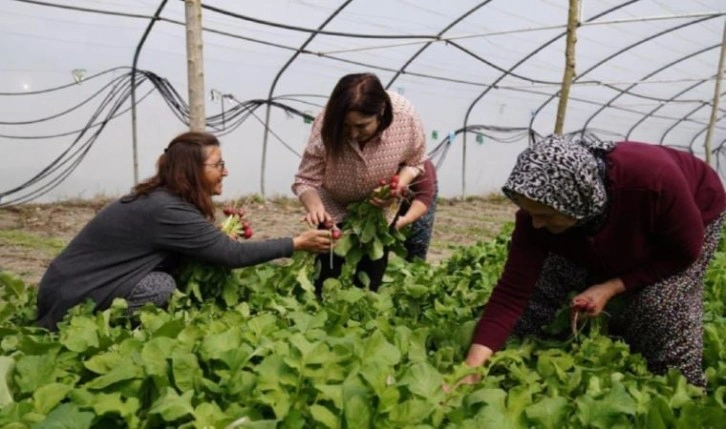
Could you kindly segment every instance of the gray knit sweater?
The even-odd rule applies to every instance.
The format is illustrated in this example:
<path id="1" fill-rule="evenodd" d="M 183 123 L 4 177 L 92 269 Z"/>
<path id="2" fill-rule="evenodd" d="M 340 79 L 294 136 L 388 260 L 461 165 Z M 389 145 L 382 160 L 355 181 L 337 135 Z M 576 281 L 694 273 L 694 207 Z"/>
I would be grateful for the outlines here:
<path id="1" fill-rule="evenodd" d="M 293 251 L 293 239 L 286 238 L 240 243 L 229 238 L 204 217 L 195 206 L 164 190 L 159 190 L 133 200 L 121 199 L 114 202 L 98 213 L 50 264 L 39 285 L 38 306 L 38 324 L 52 330 L 70 308 L 90 298 L 97 303 L 97 309 L 107 308 L 115 297 L 126 297 L 138 282 L 168 258 L 185 256 L 234 268 L 248 266 L 291 255 Z"/>

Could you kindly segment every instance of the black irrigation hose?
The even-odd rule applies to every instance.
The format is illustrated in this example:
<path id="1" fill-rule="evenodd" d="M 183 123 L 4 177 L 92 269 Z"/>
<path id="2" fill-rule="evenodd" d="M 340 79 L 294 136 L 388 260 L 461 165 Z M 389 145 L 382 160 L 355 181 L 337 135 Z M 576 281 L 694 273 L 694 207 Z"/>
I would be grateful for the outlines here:
<path id="1" fill-rule="evenodd" d="M 289 151 L 295 155 L 299 158 L 302 158 L 302 155 L 298 152 L 290 145 L 283 140 L 280 136 L 271 129 L 266 129 L 271 134 Z M 250 113 L 263 127 L 267 128 L 267 126 L 263 120 L 252 111 Z"/>
<path id="2" fill-rule="evenodd" d="M 0 207 L 27 202 L 46 194 L 54 189 L 72 173 L 85 158 L 108 123 L 130 109 L 120 109 L 129 100 L 132 87 L 132 72 L 123 75 L 115 78 L 102 88 L 110 89 L 100 102 L 84 128 L 73 132 L 58 134 L 54 136 L 0 136 L 19 139 L 46 138 L 78 134 L 72 143 L 59 155 L 32 177 L 20 185 L 0 193 Z M 253 111 L 264 104 L 283 110 L 288 115 L 294 115 L 307 119 L 313 119 L 310 115 L 284 103 L 280 99 L 287 99 L 298 102 L 304 102 L 293 95 L 281 95 L 278 100 L 270 100 L 258 99 L 242 102 L 220 115 L 214 115 L 207 118 L 207 123 L 211 128 L 226 122 L 231 123 L 234 129 L 251 116 L 259 120 Z M 159 93 L 174 115 L 184 123 L 189 123 L 189 112 L 188 105 L 169 81 L 150 72 L 138 70 L 138 79 L 140 84 L 151 83 L 154 87 L 142 97 L 139 102 L 155 91 Z M 270 129 L 283 146 L 297 154 L 295 150 Z M 325 97 L 316 95 L 302 94 L 301 96 Z M 105 112 L 105 118 L 101 118 Z"/>
<path id="3" fill-rule="evenodd" d="M 20 136 L 14 135 L 6 135 L 0 134 L 0 138 L 22 140 L 35 140 L 50 139 L 54 138 L 63 137 L 70 135 L 76 134 L 82 131 L 86 128 L 95 128 L 101 125 L 101 123 L 95 123 L 83 128 L 51 135 Z M 137 101 L 137 104 L 140 103 L 155 91 L 155 88 L 152 88 Z M 131 111 L 131 106 L 117 113 L 109 119 L 114 119 L 119 116 L 123 115 L 125 113 Z"/>
<path id="4" fill-rule="evenodd" d="M 89 97 L 83 100 L 79 103 L 63 111 L 53 115 L 42 118 L 30 120 L 10 122 L 0 121 L 0 125 L 27 125 L 40 123 L 61 117 L 78 109 L 91 101 L 99 95 L 119 79 L 123 79 L 123 75 L 115 78 L 93 94 Z"/>
<path id="5" fill-rule="evenodd" d="M 102 101 L 97 110 L 89 120 L 86 128 L 82 129 L 71 145 L 59 156 L 32 178 L 21 185 L 0 194 L 4 198 L 26 191 L 27 192 L 12 199 L 0 202 L 0 207 L 27 202 L 46 194 L 63 182 L 78 166 L 85 158 L 108 122 L 119 115 L 120 107 L 129 99 L 131 88 L 130 73 L 114 80 L 111 91 Z M 261 121 L 253 112 L 263 104 L 282 109 L 287 114 L 312 119 L 310 115 L 276 100 L 257 99 L 241 102 L 233 98 L 238 104 L 225 113 L 231 115 L 227 121 L 235 129 L 251 115 Z M 188 123 L 188 107 L 175 89 L 167 80 L 145 71 L 138 71 L 141 83 L 149 82 L 154 86 L 154 90 L 160 93 L 167 104 L 178 118 Z M 522 139 L 521 133 L 526 133 L 528 129 L 478 125 L 474 125 L 466 129 L 457 130 L 455 134 L 473 132 L 485 135 L 490 140 L 509 144 Z M 439 167 L 443 161 L 451 145 L 447 137 L 429 153 L 433 157 L 439 156 Z M 291 146 L 285 143 L 273 130 L 269 130 L 287 149 L 299 156 L 301 155 Z M 213 126 L 222 120 L 221 114 L 207 118 L 208 125 Z M 521 136 L 500 137 L 498 133 L 511 134 L 515 133 Z M 101 122 L 97 122 L 103 111 L 107 111 L 106 117 Z M 278 97 L 300 102 L 292 96 L 286 95 Z M 88 137 L 88 131 L 93 128 L 98 128 Z M 82 141 L 87 136 L 86 140 Z"/>
<path id="6" fill-rule="evenodd" d="M 111 91 L 104 99 L 87 123 L 92 125 L 107 107 L 112 105 L 106 118 L 102 123 L 84 143 L 80 144 L 81 140 L 89 129 L 88 126 L 81 131 L 71 145 L 67 148 L 48 165 L 33 177 L 17 187 L 0 193 L 0 207 L 29 201 L 45 194 L 56 187 L 71 174 L 85 157 L 92 146 L 111 118 L 127 99 L 119 94 L 126 90 L 126 98 L 130 89 L 130 83 L 127 78 L 126 82 L 120 81 L 115 83 Z M 37 189 L 33 190 L 28 193 L 9 200 L 4 200 L 7 196 L 20 193 L 48 178 L 50 178 Z M 60 170 L 59 174 L 54 177 L 50 177 Z M 69 164 L 65 169 L 61 170 L 66 164 Z M 117 99 L 116 103 L 112 102 Z"/>
<path id="7" fill-rule="evenodd" d="M 53 92 L 65 89 L 76 86 L 79 84 L 74 82 L 69 84 L 59 86 L 36 91 L 8 92 L 0 92 L 0 96 L 18 96 L 35 95 Z M 117 71 L 131 68 L 126 66 L 122 66 L 109 69 L 83 79 L 83 82 L 87 82 L 103 75 Z M 23 0 L 15 0 L 18 1 L 25 1 Z"/>
<path id="8" fill-rule="evenodd" d="M 120 115 L 117 109 L 128 99 L 130 75 L 114 79 L 114 93 L 123 93 L 106 119 L 100 123 L 95 122 L 103 108 L 114 95 L 107 96 L 96 114 L 89 120 L 89 124 L 69 148 L 61 155 L 68 155 L 68 159 L 57 159 L 47 168 L 19 188 L 25 189 L 54 173 L 64 166 L 69 165 L 48 183 L 28 194 L 16 199 L 3 202 L 0 206 L 29 201 L 50 191 L 63 181 L 83 160 L 100 133 L 109 120 Z M 262 105 L 269 105 L 283 110 L 287 114 L 312 120 L 312 116 L 276 100 L 257 99 L 241 102 L 232 97 L 238 104 L 221 115 L 215 115 L 207 118 L 207 123 L 211 128 L 225 122 L 233 126 L 228 130 L 223 130 L 224 135 L 241 125 L 250 115 L 260 120 L 253 112 Z M 455 135 L 472 133 L 481 134 L 491 141 L 502 143 L 516 143 L 530 134 L 535 137 L 540 136 L 528 128 L 518 128 L 478 125 L 473 125 L 454 131 Z M 139 71 L 143 82 L 148 81 L 154 85 L 154 90 L 158 91 L 172 111 L 183 122 L 188 123 L 188 106 L 173 86 L 165 79 L 147 71 Z M 436 147 L 429 152 L 429 156 L 433 159 L 438 157 L 437 167 L 441 166 L 451 146 L 448 134 Z M 78 143 L 87 130 L 101 126 L 85 143 L 72 152 L 71 151 Z M 269 130 L 287 149 L 299 156 L 299 153 L 281 139 L 273 130 Z M 276 98 L 302 102 L 289 95 L 282 95 Z M 0 195 L 5 196 L 20 189 L 16 188 Z M 325 96 L 304 94 L 301 96 L 313 96 L 325 98 Z M 509 134 L 509 137 L 500 137 L 497 133 Z"/>
<path id="9" fill-rule="evenodd" d="M 503 73 L 493 84 L 488 84 L 425 74 L 409 72 L 405 70 L 423 51 L 435 41 L 440 41 L 443 34 L 475 11 L 489 3 L 492 0 L 483 1 L 440 31 L 436 36 L 426 35 L 392 35 L 331 32 L 323 30 L 324 26 L 338 14 L 352 0 L 348 0 L 342 6 L 335 10 L 317 30 L 260 20 L 206 5 L 202 7 L 218 13 L 268 26 L 309 33 L 310 37 L 301 47 L 297 48 L 267 42 L 212 29 L 204 29 L 210 32 L 294 51 L 292 58 L 280 70 L 270 90 L 270 100 L 278 79 L 289 65 L 301 54 L 310 54 L 333 60 L 375 69 L 396 72 L 394 77 L 387 86 L 388 88 L 398 76 L 405 73 L 413 76 L 485 87 L 485 91 L 474 100 L 467 111 L 463 126 L 464 144 L 469 130 L 467 126 L 469 118 L 474 106 L 506 76 L 511 76 L 531 82 L 552 83 L 537 80 L 513 73 L 515 69 L 567 33 L 564 32 L 532 52 L 507 70 L 487 61 L 460 45 L 452 42 L 448 42 L 457 48 Z M 367 64 L 306 50 L 308 43 L 318 35 L 323 35 L 372 39 L 430 39 L 427 43 L 399 69 L 394 69 Z M 174 114 L 184 123 L 188 123 L 189 109 L 185 101 L 166 80 L 145 72 L 144 77 L 152 82 Z M 272 102 L 255 100 L 230 110 L 232 129 L 236 128 L 250 116 L 262 104 L 267 104 L 268 117 L 265 123 L 265 138 L 269 130 L 269 109 L 273 106 Z M 184 25 L 180 22 L 162 17 L 133 14 L 54 4 L 35 0 L 15 0 L 21 2 L 81 11 L 128 17 L 166 21 L 178 25 Z M 674 27 L 666 31 L 644 39 L 626 48 L 607 58 L 588 70 L 585 74 L 616 56 L 638 45 L 671 31 L 713 18 L 708 17 Z M 605 87 L 637 97 L 664 102 L 673 101 L 631 92 L 627 90 L 622 90 L 613 85 L 602 83 Z M 224 127 L 227 118 L 226 112 L 207 118 L 207 123 L 218 130 L 220 119 Z M 639 1 L 631 0 L 609 9 L 587 20 L 589 22 Z M 531 128 L 536 115 L 556 94 L 556 93 L 535 112 L 530 122 L 529 133 L 534 136 L 534 132 Z M 0 95 L 26 95 L 42 93 L 46 91 L 15 93 L 0 93 Z M 99 134 L 103 126 L 92 123 L 84 129 L 82 134 L 92 127 L 99 127 Z M 690 113 L 678 121 L 673 127 L 689 118 Z M 445 154 L 451 144 L 446 144 L 440 151 Z M 644 116 L 651 117 L 659 107 Z M 609 108 L 612 100 L 604 105 Z M 703 103 L 696 111 L 709 103 Z M 285 111 L 289 114 L 298 114 L 291 111 Z M 137 74 L 131 73 L 133 80 Z M 223 133 L 231 132 L 223 129 Z M 581 78 L 582 74 L 574 80 Z"/>
<path id="10" fill-rule="evenodd" d="M 470 126 L 460 128 L 451 132 L 456 136 L 460 134 L 466 135 L 470 133 L 482 135 L 489 140 L 504 144 L 513 144 L 525 139 L 532 133 L 537 138 L 541 138 L 541 135 L 528 128 L 522 127 L 507 127 L 487 125 L 468 125 Z M 448 134 L 427 154 L 429 158 L 434 159 L 439 158 L 435 165 L 437 169 L 441 166 L 452 144 L 450 138 L 452 134 Z M 510 135 L 507 137 L 503 137 L 497 134 L 501 134 Z"/>

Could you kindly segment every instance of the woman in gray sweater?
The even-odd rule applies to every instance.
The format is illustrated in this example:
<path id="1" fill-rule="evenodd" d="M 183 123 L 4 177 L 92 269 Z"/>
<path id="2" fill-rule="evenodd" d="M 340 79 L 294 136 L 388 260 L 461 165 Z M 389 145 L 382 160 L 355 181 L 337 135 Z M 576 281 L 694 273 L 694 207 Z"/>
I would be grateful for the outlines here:
<path id="1" fill-rule="evenodd" d="M 176 286 L 175 279 L 163 269 L 186 257 L 235 268 L 249 266 L 291 255 L 296 250 L 322 252 L 330 249 L 330 235 L 328 230 L 311 230 L 294 237 L 252 242 L 238 242 L 226 235 L 214 225 L 214 210 L 212 196 L 222 194 L 222 180 L 228 175 L 217 138 L 209 133 L 189 132 L 178 136 L 170 143 L 158 160 L 156 175 L 135 187 L 130 194 L 110 204 L 97 214 L 50 264 L 39 285 L 38 306 L 38 325 L 53 330 L 71 307 L 91 298 L 97 305 L 97 309 L 107 308 L 115 298 L 126 298 L 130 310 L 136 310 L 148 302 L 164 306 Z"/>

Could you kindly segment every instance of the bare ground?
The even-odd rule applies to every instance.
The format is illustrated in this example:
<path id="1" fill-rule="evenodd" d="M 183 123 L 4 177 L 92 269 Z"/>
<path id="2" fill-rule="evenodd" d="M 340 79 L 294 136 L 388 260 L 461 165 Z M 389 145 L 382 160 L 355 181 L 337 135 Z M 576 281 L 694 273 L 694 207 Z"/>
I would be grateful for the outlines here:
<path id="1" fill-rule="evenodd" d="M 89 201 L 71 201 L 49 204 L 32 204 L 0 209 L 0 270 L 8 270 L 17 274 L 29 284 L 37 284 L 50 261 L 109 200 L 98 199 Z M 464 200 L 439 200 L 433 237 L 429 254 L 429 262 L 436 263 L 448 257 L 456 246 L 469 245 L 495 236 L 506 222 L 512 221 L 515 208 L 509 201 L 499 195 L 483 198 L 471 198 Z M 303 213 L 300 205 L 296 200 L 280 198 L 261 202 L 251 202 L 247 204 L 248 217 L 252 223 L 256 239 L 290 236 L 300 232 L 305 228 L 300 222 Z"/>

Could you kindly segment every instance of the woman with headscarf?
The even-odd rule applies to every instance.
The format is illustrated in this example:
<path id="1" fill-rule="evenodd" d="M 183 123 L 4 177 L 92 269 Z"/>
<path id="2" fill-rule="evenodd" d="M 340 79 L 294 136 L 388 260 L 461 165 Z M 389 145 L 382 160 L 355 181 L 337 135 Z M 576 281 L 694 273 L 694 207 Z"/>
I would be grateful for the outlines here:
<path id="1" fill-rule="evenodd" d="M 635 142 L 611 143 L 580 135 L 571 138 L 547 137 L 521 153 L 502 191 L 519 207 L 506 265 L 476 328 L 466 362 L 471 366 L 482 365 L 511 335 L 540 335 L 542 326 L 551 322 L 572 291 L 576 293 L 570 305 L 588 316 L 598 316 L 612 297 L 623 293 L 627 307 L 623 314 L 623 337 L 634 352 L 642 353 L 653 373 L 664 373 L 670 368 L 678 368 L 693 385 L 706 386 L 702 366 L 703 334 L 703 291 L 704 275 L 720 239 L 726 204 L 723 185 L 717 173 L 704 162 L 685 152 L 661 146 Z M 470 377 L 464 382 L 473 382 L 477 377 Z"/>

